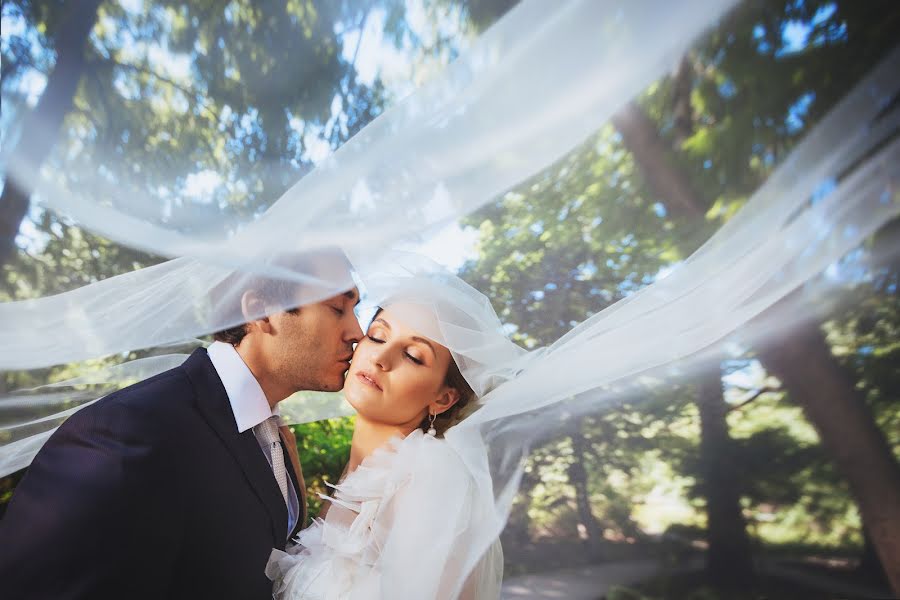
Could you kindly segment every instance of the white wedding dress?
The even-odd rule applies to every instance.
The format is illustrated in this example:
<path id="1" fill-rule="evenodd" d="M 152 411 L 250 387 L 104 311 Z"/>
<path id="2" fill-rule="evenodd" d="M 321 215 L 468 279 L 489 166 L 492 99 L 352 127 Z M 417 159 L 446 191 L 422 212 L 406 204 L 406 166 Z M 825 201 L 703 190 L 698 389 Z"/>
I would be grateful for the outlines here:
<path id="1" fill-rule="evenodd" d="M 476 497 L 474 483 L 457 455 L 445 441 L 416 430 L 405 439 L 395 438 L 364 460 L 360 466 L 335 487 L 333 497 L 322 497 L 331 502 L 325 519 L 317 519 L 297 536 L 297 544 L 284 552 L 273 550 L 266 572 L 274 581 L 273 595 L 280 600 L 373 600 L 378 599 L 439 600 L 459 598 L 470 600 L 492 600 L 499 598 L 503 564 L 499 541 L 491 546 L 469 575 L 456 557 L 467 553 L 453 551 L 471 546 L 469 514 Z"/>

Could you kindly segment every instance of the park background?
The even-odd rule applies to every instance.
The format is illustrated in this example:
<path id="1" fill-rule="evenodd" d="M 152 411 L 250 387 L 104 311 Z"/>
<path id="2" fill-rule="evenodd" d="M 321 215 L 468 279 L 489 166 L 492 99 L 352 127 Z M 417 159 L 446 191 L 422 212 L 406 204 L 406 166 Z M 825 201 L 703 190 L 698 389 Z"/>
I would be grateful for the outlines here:
<path id="1" fill-rule="evenodd" d="M 638 402 L 566 422 L 534 448 L 503 539 L 510 581 L 534 573 L 565 580 L 587 566 L 653 564 L 653 568 L 609 591 L 598 587 L 596 598 L 753 598 L 889 597 L 879 545 L 862 527 L 867 518 L 897 537 L 900 507 L 883 502 L 900 488 L 900 306 L 898 298 L 897 222 L 892 222 L 847 259 L 859 263 L 856 275 L 839 281 L 841 308 L 767 348 L 737 348 L 695 379 L 654 387 Z M 29 153 L 76 185 L 81 171 L 95 168 L 89 141 L 102 138 L 135 165 L 178 182 L 180 195 L 213 198 L 208 207 L 244 217 L 257 213 L 373 118 L 442 68 L 516 2 L 419 0 L 182 2 L 5 0 L 2 5 L 2 151 Z M 612 121 L 565 158 L 486 207 L 416 245 L 488 295 L 515 341 L 529 348 L 546 345 L 586 318 L 667 273 L 734 213 L 829 109 L 898 42 L 900 4 L 874 1 L 758 0 L 741 3 L 679 59 L 676 69 L 622 109 Z M 98 237 L 35 203 L 4 178 L 0 214 L 5 228 L 0 248 L 0 299 L 21 300 L 63 291 L 163 260 Z M 310 515 L 317 514 L 327 482 L 336 482 L 349 455 L 352 417 L 294 426 L 309 493 Z M 0 393 L 66 379 L 85 366 L 61 365 L 47 370 L 3 373 Z M 35 121 L 60 129 L 54 144 L 41 147 L 25 134 Z M 0 510 L 8 502 L 24 471 L 0 479 Z M 96 362 L 100 364 L 142 356 L 140 352 Z"/>

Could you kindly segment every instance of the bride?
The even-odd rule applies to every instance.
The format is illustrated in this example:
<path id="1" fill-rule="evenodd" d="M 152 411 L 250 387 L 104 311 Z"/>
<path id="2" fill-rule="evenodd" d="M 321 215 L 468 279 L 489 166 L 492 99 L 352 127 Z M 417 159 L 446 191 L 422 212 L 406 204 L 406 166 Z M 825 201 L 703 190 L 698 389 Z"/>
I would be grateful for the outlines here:
<path id="1" fill-rule="evenodd" d="M 298 536 L 288 554 L 274 549 L 266 572 L 274 581 L 274 597 L 286 600 L 368 598 L 442 599 L 447 598 L 484 599 L 499 598 L 502 573 L 502 554 L 497 539 L 469 573 L 464 559 L 475 541 L 469 517 L 477 512 L 476 481 L 461 457 L 443 437 L 474 403 L 475 394 L 448 348 L 412 324 L 435 323 L 435 315 L 423 305 L 398 300 L 379 308 L 356 349 L 343 392 L 356 414 L 350 457 L 343 479 L 335 487 L 324 514 Z"/>

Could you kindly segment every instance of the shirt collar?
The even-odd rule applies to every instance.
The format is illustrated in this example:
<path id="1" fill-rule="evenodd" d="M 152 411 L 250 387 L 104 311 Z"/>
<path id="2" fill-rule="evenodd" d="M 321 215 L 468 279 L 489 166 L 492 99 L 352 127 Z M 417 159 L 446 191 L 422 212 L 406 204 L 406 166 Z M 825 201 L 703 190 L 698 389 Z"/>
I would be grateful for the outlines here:
<path id="1" fill-rule="evenodd" d="M 240 434 L 279 413 L 272 410 L 262 389 L 250 370 L 233 346 L 224 342 L 215 341 L 207 349 L 208 355 L 226 391 L 235 419 Z"/>

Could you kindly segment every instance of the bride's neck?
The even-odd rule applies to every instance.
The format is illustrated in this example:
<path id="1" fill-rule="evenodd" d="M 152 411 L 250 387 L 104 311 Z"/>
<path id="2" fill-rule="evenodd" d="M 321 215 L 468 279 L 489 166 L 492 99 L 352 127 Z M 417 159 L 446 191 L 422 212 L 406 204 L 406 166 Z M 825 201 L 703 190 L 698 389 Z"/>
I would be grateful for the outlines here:
<path id="1" fill-rule="evenodd" d="M 410 434 L 414 428 L 386 424 L 370 421 L 357 414 L 352 439 L 350 457 L 345 474 L 351 473 L 370 455 L 377 449 L 385 444 L 393 437 L 399 437 L 404 438 Z"/>

